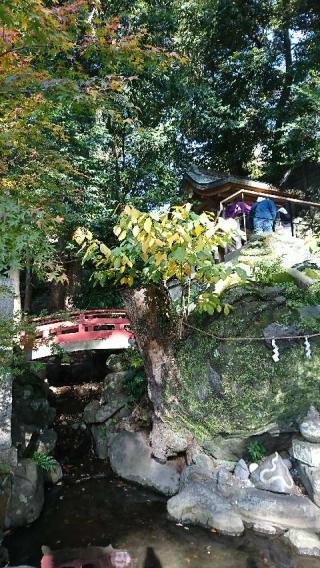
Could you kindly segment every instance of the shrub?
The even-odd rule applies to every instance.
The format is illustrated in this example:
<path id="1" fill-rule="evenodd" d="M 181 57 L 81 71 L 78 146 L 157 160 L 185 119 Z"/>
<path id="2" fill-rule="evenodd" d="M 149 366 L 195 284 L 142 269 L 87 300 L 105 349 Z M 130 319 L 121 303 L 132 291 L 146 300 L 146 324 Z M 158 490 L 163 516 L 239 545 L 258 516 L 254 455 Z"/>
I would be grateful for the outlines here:
<path id="1" fill-rule="evenodd" d="M 250 441 L 247 447 L 247 453 L 249 458 L 251 462 L 257 462 L 261 460 L 265 455 L 266 457 L 266 449 L 263 443 L 258 441 Z"/>
<path id="2" fill-rule="evenodd" d="M 34 452 L 32 456 L 32 458 L 37 464 L 40 468 L 46 471 L 50 471 L 54 468 L 55 464 L 55 459 L 51 455 L 40 452 Z"/>
<path id="3" fill-rule="evenodd" d="M 124 384 L 124 388 L 126 392 L 131 403 L 135 403 L 139 402 L 142 397 L 145 393 L 147 384 L 146 378 L 143 369 L 135 374 L 133 378 L 128 378 Z"/>

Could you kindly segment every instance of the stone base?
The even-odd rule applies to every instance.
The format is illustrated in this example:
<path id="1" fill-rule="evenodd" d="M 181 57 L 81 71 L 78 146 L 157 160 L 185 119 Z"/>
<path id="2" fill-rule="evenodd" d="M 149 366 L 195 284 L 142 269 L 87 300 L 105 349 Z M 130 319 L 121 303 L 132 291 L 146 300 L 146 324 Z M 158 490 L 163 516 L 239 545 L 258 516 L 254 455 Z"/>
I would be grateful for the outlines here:
<path id="1" fill-rule="evenodd" d="M 297 462 L 297 469 L 300 476 L 302 482 L 306 490 L 310 497 L 316 505 L 320 507 L 320 468 L 315 468 L 299 462 Z"/>
<path id="2" fill-rule="evenodd" d="M 320 444 L 313 443 L 303 440 L 296 438 L 292 439 L 292 445 L 293 455 L 295 459 L 308 465 L 314 467 L 320 467 Z"/>

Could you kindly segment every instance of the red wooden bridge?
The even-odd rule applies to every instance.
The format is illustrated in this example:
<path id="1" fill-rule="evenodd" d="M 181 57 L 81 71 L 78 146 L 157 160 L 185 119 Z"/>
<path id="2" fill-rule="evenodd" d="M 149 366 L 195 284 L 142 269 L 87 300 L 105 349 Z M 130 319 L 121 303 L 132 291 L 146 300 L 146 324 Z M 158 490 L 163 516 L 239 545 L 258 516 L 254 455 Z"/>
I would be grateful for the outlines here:
<path id="1" fill-rule="evenodd" d="M 119 309 L 101 309 L 99 310 L 90 310 L 83 312 L 71 312 L 65 315 L 66 319 L 58 318 L 54 318 L 49 316 L 45 318 L 37 318 L 32 321 L 36 324 L 36 337 L 32 347 L 26 347 L 31 359 L 38 359 L 50 356 L 54 353 L 55 346 L 59 346 L 63 351 L 67 352 L 102 349 L 110 350 L 127 349 L 134 340 L 133 332 L 130 329 L 130 323 L 124 311 Z"/>

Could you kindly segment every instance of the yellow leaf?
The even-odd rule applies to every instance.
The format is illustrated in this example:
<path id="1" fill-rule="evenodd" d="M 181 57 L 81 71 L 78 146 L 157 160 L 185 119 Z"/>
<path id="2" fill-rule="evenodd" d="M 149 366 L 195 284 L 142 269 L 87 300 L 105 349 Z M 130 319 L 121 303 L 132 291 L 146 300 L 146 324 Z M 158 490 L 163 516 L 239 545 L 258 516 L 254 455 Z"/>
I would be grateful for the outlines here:
<path id="1" fill-rule="evenodd" d="M 148 251 L 149 245 L 149 239 L 147 239 L 142 242 L 142 249 L 143 253 L 146 253 Z"/>
<path id="2" fill-rule="evenodd" d="M 131 208 L 131 218 L 133 222 L 137 222 L 139 217 L 140 212 L 135 209 L 136 208 Z"/>
<path id="3" fill-rule="evenodd" d="M 127 279 L 128 278 L 125 277 L 121 278 L 120 283 L 121 284 L 126 284 L 127 283 Z"/>
<path id="4" fill-rule="evenodd" d="M 166 258 L 166 255 L 162 253 L 158 253 L 155 255 L 156 265 L 159 266 L 162 260 Z"/>
<path id="5" fill-rule="evenodd" d="M 149 234 L 151 230 L 152 224 L 152 222 L 150 218 L 147 218 L 144 224 L 144 230 Z"/>
<path id="6" fill-rule="evenodd" d="M 119 236 L 118 239 L 119 237 L 119 241 L 125 240 L 123 239 L 125 238 L 127 233 L 126 232 L 124 229 Z"/>
<path id="7" fill-rule="evenodd" d="M 102 242 L 100 245 L 100 249 L 101 253 L 105 255 L 107 257 L 109 257 L 111 253 L 110 249 L 104 244 Z"/>
<path id="8" fill-rule="evenodd" d="M 136 224 L 133 228 L 132 232 L 134 237 L 137 237 L 138 233 L 139 235 L 140 229 L 138 225 L 137 226 Z"/>
<path id="9" fill-rule="evenodd" d="M 197 237 L 198 236 L 200 235 L 202 231 L 202 227 L 199 225 L 197 225 L 194 229 L 194 233 Z"/>
<path id="10" fill-rule="evenodd" d="M 130 214 L 131 216 L 131 207 L 128 205 L 126 205 L 124 209 L 123 213 L 129 216 Z"/>
<path id="11" fill-rule="evenodd" d="M 185 264 L 183 267 L 184 272 L 187 276 L 191 277 L 192 273 L 192 270 L 190 265 L 189 264 Z"/>
<path id="12" fill-rule="evenodd" d="M 117 226 L 115 226 L 113 230 L 114 234 L 117 236 L 119 236 L 120 235 L 122 230 L 121 227 Z"/>
<path id="13" fill-rule="evenodd" d="M 129 276 L 127 280 L 127 282 L 130 287 L 132 286 L 134 281 L 132 276 Z"/>

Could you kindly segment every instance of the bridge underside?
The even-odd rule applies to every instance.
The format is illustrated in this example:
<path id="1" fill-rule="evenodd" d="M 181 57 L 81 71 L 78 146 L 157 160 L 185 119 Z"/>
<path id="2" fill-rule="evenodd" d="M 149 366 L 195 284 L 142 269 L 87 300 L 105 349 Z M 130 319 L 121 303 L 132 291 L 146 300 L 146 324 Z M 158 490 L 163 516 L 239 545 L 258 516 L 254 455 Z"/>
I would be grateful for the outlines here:
<path id="1" fill-rule="evenodd" d="M 67 353 L 79 351 L 92 350 L 118 350 L 127 349 L 132 346 L 134 340 L 131 333 L 124 333 L 123 331 L 120 333 L 114 332 L 108 338 L 91 340 L 85 340 L 70 342 L 65 342 L 61 343 L 55 341 L 39 345 L 27 354 L 30 360 L 36 360 L 51 356 L 55 354 L 55 345 L 60 350 L 60 349 Z"/>

